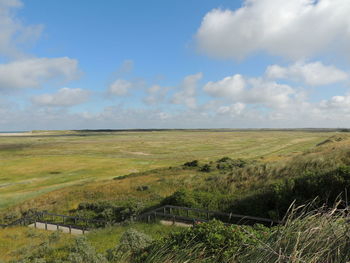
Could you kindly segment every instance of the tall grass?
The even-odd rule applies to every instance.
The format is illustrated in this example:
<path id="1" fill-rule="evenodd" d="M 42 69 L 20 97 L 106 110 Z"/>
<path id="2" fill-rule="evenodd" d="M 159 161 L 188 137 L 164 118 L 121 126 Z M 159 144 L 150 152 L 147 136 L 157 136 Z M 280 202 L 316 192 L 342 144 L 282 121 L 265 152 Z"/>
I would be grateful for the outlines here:
<path id="1" fill-rule="evenodd" d="M 350 261 L 350 247 L 349 210 L 335 208 L 328 210 L 324 207 L 314 210 L 310 210 L 312 203 L 306 206 L 293 207 L 289 212 L 285 219 L 284 225 L 270 229 L 267 238 L 259 233 L 248 228 L 241 228 L 242 232 L 255 242 L 236 244 L 236 246 L 241 246 L 241 249 L 224 261 L 220 260 L 222 254 L 228 249 L 223 247 L 223 251 L 219 252 L 215 255 L 208 254 L 204 243 L 195 238 L 179 250 L 174 250 L 174 245 L 170 242 L 165 242 L 162 247 L 155 247 L 142 262 L 153 263 L 175 263 L 196 262 L 215 263 L 219 262 L 236 263 L 345 263 Z M 227 231 L 232 231 L 229 227 Z"/>
<path id="2" fill-rule="evenodd" d="M 262 263 L 263 262 L 280 263 L 284 262 L 293 263 L 342 263 L 349 262 L 350 258 L 350 230 L 348 214 L 349 209 L 337 209 L 336 207 L 330 210 L 326 211 L 325 207 L 315 210 L 309 211 L 310 205 L 292 209 L 286 218 L 284 226 L 273 229 L 269 239 L 265 242 L 261 242 L 260 246 L 251 247 L 246 254 L 240 257 L 240 262 Z"/>

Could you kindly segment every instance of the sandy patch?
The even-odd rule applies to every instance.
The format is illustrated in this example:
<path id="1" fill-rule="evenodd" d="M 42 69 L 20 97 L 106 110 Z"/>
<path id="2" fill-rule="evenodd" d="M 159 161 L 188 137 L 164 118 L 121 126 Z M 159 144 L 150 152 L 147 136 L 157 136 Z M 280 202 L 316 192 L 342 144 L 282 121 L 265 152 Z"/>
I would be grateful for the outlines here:
<path id="1" fill-rule="evenodd" d="M 152 154 L 141 152 L 137 152 L 123 151 L 123 153 L 132 154 L 137 155 L 141 155 L 148 156 Z"/>
<path id="2" fill-rule="evenodd" d="M 19 136 L 28 135 L 32 135 L 32 133 L 30 132 L 26 132 L 22 133 L 0 133 L 0 136 Z"/>

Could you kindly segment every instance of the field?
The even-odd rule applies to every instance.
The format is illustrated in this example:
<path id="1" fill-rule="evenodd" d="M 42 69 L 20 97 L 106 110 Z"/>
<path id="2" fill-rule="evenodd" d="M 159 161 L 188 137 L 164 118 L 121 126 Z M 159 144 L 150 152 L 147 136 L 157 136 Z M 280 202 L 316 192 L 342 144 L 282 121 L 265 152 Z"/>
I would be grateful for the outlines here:
<path id="1" fill-rule="evenodd" d="M 268 186 L 275 184 L 274 189 L 285 189 L 273 198 L 288 197 L 288 190 L 281 182 L 285 179 L 291 179 L 308 175 L 305 171 L 319 174 L 330 173 L 327 177 L 339 180 L 334 171 L 339 167 L 349 164 L 349 154 L 350 138 L 347 133 L 327 130 L 254 131 L 216 130 L 171 130 L 167 131 L 117 131 L 113 132 L 79 131 L 36 132 L 23 136 L 0 136 L 0 214 L 2 218 L 6 216 L 17 218 L 29 209 L 46 210 L 63 214 L 85 213 L 89 216 L 101 216 L 110 208 L 130 205 L 140 210 L 157 205 L 166 200 L 173 202 L 190 202 L 183 205 L 226 212 L 237 211 L 248 214 L 267 217 L 274 216 L 273 209 L 286 209 L 282 206 L 268 207 L 264 200 L 275 193 L 268 190 Z M 75 238 L 63 233 L 58 242 L 49 241 L 56 238 L 52 233 L 21 227 L 0 230 L 0 260 L 16 260 L 34 251 L 41 253 L 48 259 L 66 257 L 74 246 Z M 135 223 L 131 225 L 119 225 L 94 231 L 86 236 L 94 251 L 105 255 L 107 250 L 115 247 L 123 233 L 131 227 L 156 239 L 166 236 L 169 232 L 179 231 L 179 228 L 152 224 Z M 76 210 L 80 204 L 85 202 L 98 204 L 99 201 L 107 202 L 108 206 L 101 212 Z M 242 166 L 226 167 L 241 159 L 246 164 Z M 190 167 L 183 164 L 195 160 L 199 161 L 197 167 Z M 224 157 L 231 157 L 222 163 L 223 167 L 218 168 L 218 160 Z M 299 198 L 308 199 L 302 187 Z M 318 191 L 324 192 L 332 185 L 326 185 L 325 191 L 320 183 Z M 148 191 L 138 191 L 139 186 L 148 186 Z M 317 180 L 310 183 L 309 188 L 314 189 L 313 184 L 318 184 Z M 206 164 L 211 171 L 202 171 Z M 298 189 L 292 189 L 292 193 L 298 193 Z M 180 191 L 180 195 L 172 196 Z M 39 252 L 45 247 L 45 252 Z"/>
<path id="2" fill-rule="evenodd" d="M 203 160 L 212 160 L 225 156 L 234 158 L 255 159 L 263 159 L 267 161 L 271 161 L 292 156 L 314 146 L 334 134 L 333 132 L 277 131 L 164 131 L 142 132 L 107 132 L 95 133 L 91 132 L 51 133 L 40 134 L 35 132 L 33 136 L 14 137 L 0 136 L 0 210 L 10 207 L 52 191 L 64 188 L 68 189 L 74 185 L 88 184 L 95 181 L 105 180 L 118 176 L 136 172 L 140 172 L 156 168 L 178 165 L 194 159 Z"/>

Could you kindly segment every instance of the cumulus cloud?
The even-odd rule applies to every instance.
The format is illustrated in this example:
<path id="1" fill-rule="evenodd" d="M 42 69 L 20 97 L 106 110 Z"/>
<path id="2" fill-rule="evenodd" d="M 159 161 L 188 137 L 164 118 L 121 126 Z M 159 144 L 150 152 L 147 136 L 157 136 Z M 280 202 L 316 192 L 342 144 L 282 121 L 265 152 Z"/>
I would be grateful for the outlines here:
<path id="1" fill-rule="evenodd" d="M 183 81 L 180 87 L 181 91 L 178 92 L 174 94 L 172 99 L 171 102 L 175 104 L 180 104 L 185 105 L 190 108 L 196 108 L 197 104 L 196 97 L 196 92 L 198 81 L 203 77 L 203 73 L 198 73 L 196 74 L 187 76 Z"/>
<path id="2" fill-rule="evenodd" d="M 221 114 L 228 114 L 234 116 L 241 114 L 246 107 L 247 106 L 243 103 L 236 103 L 229 106 L 222 106 L 218 108 L 217 112 Z"/>
<path id="3" fill-rule="evenodd" d="M 272 65 L 267 68 L 266 73 L 267 77 L 271 79 L 287 79 L 308 84 L 306 85 L 317 86 L 331 84 L 347 80 L 349 77 L 348 73 L 341 70 L 332 65 L 327 66 L 320 62 L 306 63 L 298 62 L 288 67 L 284 67 L 277 65 Z"/>
<path id="4" fill-rule="evenodd" d="M 230 10 L 214 9 L 205 15 L 196 35 L 199 50 L 211 56 L 222 58 L 230 58 L 241 59 L 253 53 L 263 51 L 276 55 L 294 59 L 304 59 L 333 48 L 337 45 L 349 51 L 350 41 L 350 22 L 349 18 L 350 8 L 350 1 L 346 0 L 295 0 L 291 1 L 281 0 L 245 0 L 243 6 L 236 10 Z"/>
<path id="5" fill-rule="evenodd" d="M 109 86 L 108 91 L 111 94 L 118 96 L 124 96 L 128 94 L 130 89 L 133 87 L 133 84 L 130 82 L 126 80 L 121 79 L 117 79 Z"/>
<path id="6" fill-rule="evenodd" d="M 284 107 L 291 102 L 298 93 L 293 88 L 287 85 L 279 84 L 273 81 L 268 81 L 261 78 L 245 78 L 241 75 L 238 74 L 230 76 L 216 82 L 208 82 L 204 87 L 204 91 L 214 97 L 222 98 L 228 101 L 262 105 L 273 108 Z"/>
<path id="7" fill-rule="evenodd" d="M 0 54 L 10 57 L 23 57 L 24 53 L 20 50 L 19 45 L 28 43 L 37 39 L 40 35 L 42 31 L 43 27 L 42 25 L 24 25 L 20 20 L 15 17 L 14 11 L 22 6 L 22 2 L 18 0 L 0 0 Z"/>
<path id="8" fill-rule="evenodd" d="M 155 105 L 164 102 L 166 96 L 169 90 L 170 89 L 166 87 L 162 87 L 158 85 L 154 85 L 147 89 L 147 95 L 143 100 L 146 104 L 151 105 Z"/>
<path id="9" fill-rule="evenodd" d="M 5 64 L 0 64 L 0 90 L 7 91 L 12 89 L 35 88 L 40 87 L 43 83 L 55 80 L 69 81 L 75 78 L 79 75 L 78 64 L 77 60 L 66 57 L 61 58 L 34 58 L 16 61 Z"/>
<path id="10" fill-rule="evenodd" d="M 323 100 L 319 103 L 319 107 L 322 109 L 327 110 L 333 110 L 335 109 L 350 112 L 350 94 L 343 96 L 334 96 L 332 97 L 328 100 Z"/>
<path id="11" fill-rule="evenodd" d="M 65 107 L 77 105 L 83 103 L 87 101 L 89 97 L 89 92 L 86 90 L 79 88 L 60 88 L 57 93 L 51 94 L 44 94 L 32 97 L 32 103 L 39 106 Z"/>

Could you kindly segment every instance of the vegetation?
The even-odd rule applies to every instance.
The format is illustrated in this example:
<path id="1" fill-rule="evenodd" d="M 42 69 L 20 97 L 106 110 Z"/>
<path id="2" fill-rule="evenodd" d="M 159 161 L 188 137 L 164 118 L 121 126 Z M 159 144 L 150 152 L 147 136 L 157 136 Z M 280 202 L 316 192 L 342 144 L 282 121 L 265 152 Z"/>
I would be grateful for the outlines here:
<path id="1" fill-rule="evenodd" d="M 156 263 L 167 262 L 171 263 L 196 262 L 214 263 L 218 262 L 229 263 L 255 263 L 270 262 L 274 263 L 285 262 L 298 263 L 305 262 L 316 263 L 320 262 L 345 263 L 350 260 L 350 254 L 349 225 L 347 221 L 348 210 L 334 208 L 329 210 L 325 207 L 315 210 L 310 210 L 313 204 L 305 207 L 293 207 L 286 218 L 285 225 L 269 228 L 260 225 L 250 226 L 227 226 L 220 222 L 215 220 L 208 223 L 199 224 L 192 228 L 188 228 L 178 232 L 174 232 L 153 240 L 148 236 L 134 229 L 130 229 L 125 232 L 116 246 L 102 253 L 96 251 L 85 237 L 76 238 L 75 243 L 59 247 L 44 246 L 27 249 L 25 254 L 15 262 L 41 262 L 45 263 L 64 262 L 78 263 L 78 262 L 101 263 L 113 262 Z M 58 242 L 59 238 L 55 237 L 51 243 Z"/>
<path id="2" fill-rule="evenodd" d="M 0 164 L 0 213 L 2 222 L 9 222 L 24 215 L 43 210 L 86 218 L 108 220 L 111 226 L 91 232 L 84 238 L 76 238 L 62 234 L 52 234 L 38 230 L 19 228 L 0 229 L 0 260 L 17 262 L 186 262 L 282 262 L 348 262 L 349 239 L 346 234 L 348 230 L 345 217 L 350 185 L 350 137 L 346 133 L 291 131 L 210 132 L 206 131 L 103 132 L 98 134 L 86 131 L 68 133 L 43 136 L 39 134 L 33 137 L 0 139 L 0 156 L 5 161 Z M 193 228 L 183 229 L 155 224 L 132 223 L 129 219 L 141 213 L 166 204 L 245 214 L 284 220 L 283 226 L 269 228 L 260 225 L 248 226 L 227 226 L 218 221 L 198 225 Z M 284 218 L 292 202 L 298 207 L 312 201 L 312 206 L 302 210 L 295 208 Z M 328 211 L 340 198 L 345 201 L 337 204 L 337 210 Z M 12 230 L 15 238 L 7 236 Z M 11 250 L 7 244 L 17 248 Z M 142 152 L 137 144 L 142 145 Z"/>

